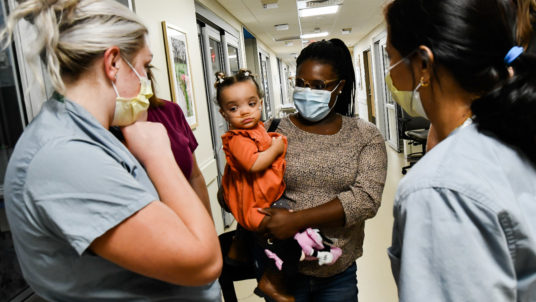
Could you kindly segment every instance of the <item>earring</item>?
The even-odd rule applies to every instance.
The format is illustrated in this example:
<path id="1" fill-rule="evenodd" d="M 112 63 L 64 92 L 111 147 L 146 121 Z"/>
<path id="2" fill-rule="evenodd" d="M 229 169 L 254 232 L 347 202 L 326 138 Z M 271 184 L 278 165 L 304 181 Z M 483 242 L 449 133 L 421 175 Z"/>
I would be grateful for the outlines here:
<path id="1" fill-rule="evenodd" d="M 420 82 L 420 83 L 422 87 L 426 87 L 429 86 L 429 82 L 425 82 L 424 79 L 424 77 L 421 77 Z"/>

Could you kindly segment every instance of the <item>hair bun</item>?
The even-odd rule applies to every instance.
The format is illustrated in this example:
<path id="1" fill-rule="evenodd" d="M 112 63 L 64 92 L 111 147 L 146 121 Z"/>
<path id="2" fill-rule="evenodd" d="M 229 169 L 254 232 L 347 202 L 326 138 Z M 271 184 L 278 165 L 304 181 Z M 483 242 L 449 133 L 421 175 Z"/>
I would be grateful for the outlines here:
<path id="1" fill-rule="evenodd" d="M 253 77 L 253 75 L 251 71 L 247 69 L 243 68 L 242 68 L 240 69 L 239 70 L 238 75 L 245 77 Z"/>
<path id="2" fill-rule="evenodd" d="M 225 80 L 225 74 L 222 72 L 217 72 L 215 73 L 216 79 L 216 81 L 214 85 L 215 88 L 219 88 L 217 87 L 222 84 Z"/>

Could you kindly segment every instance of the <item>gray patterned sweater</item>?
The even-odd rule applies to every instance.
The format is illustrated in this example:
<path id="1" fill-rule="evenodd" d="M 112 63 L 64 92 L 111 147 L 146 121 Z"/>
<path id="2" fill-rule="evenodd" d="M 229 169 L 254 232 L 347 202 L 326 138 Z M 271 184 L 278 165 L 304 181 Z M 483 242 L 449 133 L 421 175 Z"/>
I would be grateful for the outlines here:
<path id="1" fill-rule="evenodd" d="M 292 123 L 288 117 L 281 119 L 276 131 L 285 135 L 289 141 L 286 158 L 287 166 L 284 179 L 286 183 L 285 197 L 290 200 L 290 206 L 294 211 L 314 207 L 330 201 L 338 197 L 342 204 L 346 221 L 344 227 L 321 228 L 322 233 L 333 240 L 335 245 L 340 247 L 344 254 L 331 266 L 319 266 L 315 261 L 305 261 L 301 263 L 300 272 L 307 275 L 322 277 L 332 276 L 347 269 L 362 253 L 365 220 L 375 216 L 379 208 L 387 171 L 387 160 L 384 140 L 379 131 L 374 125 L 358 118 L 343 117 L 341 129 L 333 135 L 313 134 L 300 129 Z M 264 127 L 269 128 L 269 120 Z"/>

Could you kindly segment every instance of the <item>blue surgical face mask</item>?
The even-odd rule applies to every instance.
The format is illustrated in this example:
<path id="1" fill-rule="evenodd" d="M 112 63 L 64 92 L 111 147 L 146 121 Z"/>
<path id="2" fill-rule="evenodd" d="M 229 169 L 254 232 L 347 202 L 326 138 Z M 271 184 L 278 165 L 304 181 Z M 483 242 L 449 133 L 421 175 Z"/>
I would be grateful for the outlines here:
<path id="1" fill-rule="evenodd" d="M 321 120 L 327 116 L 335 106 L 338 96 L 337 97 L 334 104 L 330 109 L 329 105 L 329 101 L 330 103 L 332 93 L 336 90 L 340 83 L 331 91 L 312 89 L 308 87 L 295 87 L 294 90 L 293 97 L 294 103 L 298 111 L 303 118 L 307 120 L 312 122 L 316 122 Z"/>

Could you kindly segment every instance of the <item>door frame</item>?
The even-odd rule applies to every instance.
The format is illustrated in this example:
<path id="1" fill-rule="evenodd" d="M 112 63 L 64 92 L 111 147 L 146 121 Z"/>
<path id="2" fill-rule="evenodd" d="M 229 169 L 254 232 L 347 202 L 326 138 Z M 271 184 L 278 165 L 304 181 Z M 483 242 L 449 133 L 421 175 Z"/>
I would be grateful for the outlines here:
<path id="1" fill-rule="evenodd" d="M 381 40 L 387 37 L 387 33 L 385 31 L 377 35 L 372 38 L 372 49 L 371 47 L 372 61 L 373 82 L 374 88 L 375 107 L 376 119 L 376 124 L 382 134 L 384 138 L 388 137 L 387 133 L 385 100 L 384 93 L 384 81 L 383 76 L 384 72 L 381 69 L 382 64 L 381 61 L 381 55 L 380 40 Z"/>

